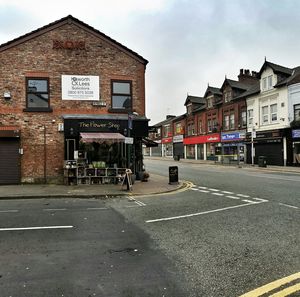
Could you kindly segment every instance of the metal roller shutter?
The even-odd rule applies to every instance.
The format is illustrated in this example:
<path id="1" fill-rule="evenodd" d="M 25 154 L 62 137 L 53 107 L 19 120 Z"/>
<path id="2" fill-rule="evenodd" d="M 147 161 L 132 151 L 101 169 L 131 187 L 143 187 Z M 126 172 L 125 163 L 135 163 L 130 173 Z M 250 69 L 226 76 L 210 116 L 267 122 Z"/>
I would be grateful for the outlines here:
<path id="1" fill-rule="evenodd" d="M 16 184 L 20 183 L 20 165 L 19 144 L 19 139 L 7 139 L 9 138 L 1 139 L 0 137 L 0 184 Z"/>

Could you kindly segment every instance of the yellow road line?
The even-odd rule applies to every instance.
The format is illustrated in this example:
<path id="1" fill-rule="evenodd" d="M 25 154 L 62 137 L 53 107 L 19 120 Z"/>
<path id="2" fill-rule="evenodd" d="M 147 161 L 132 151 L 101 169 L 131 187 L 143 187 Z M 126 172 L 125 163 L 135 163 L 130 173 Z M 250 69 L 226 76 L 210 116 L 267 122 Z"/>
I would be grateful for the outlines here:
<path id="1" fill-rule="evenodd" d="M 282 297 L 287 296 L 298 291 L 300 291 L 300 284 L 296 284 L 296 285 L 289 287 L 281 291 L 270 296 L 268 297 Z"/>
<path id="2" fill-rule="evenodd" d="M 297 279 L 300 278 L 300 272 L 294 274 L 275 281 L 260 287 L 252 291 L 242 295 L 239 297 L 257 297 L 267 293 L 268 292 L 273 290 L 292 281 Z M 274 296 L 279 297 L 288 296 L 286 295 L 271 295 L 274 297 Z M 291 287 L 292 288 L 295 286 Z"/>

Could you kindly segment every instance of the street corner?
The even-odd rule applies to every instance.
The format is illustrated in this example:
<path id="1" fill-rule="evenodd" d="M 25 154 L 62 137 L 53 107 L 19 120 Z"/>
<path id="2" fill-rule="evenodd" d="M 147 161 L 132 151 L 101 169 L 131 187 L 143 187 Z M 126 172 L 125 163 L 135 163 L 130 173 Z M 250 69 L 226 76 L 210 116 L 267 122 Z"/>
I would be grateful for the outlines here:
<path id="1" fill-rule="evenodd" d="M 262 286 L 240 296 L 238 297 L 258 297 L 262 296 L 267 297 L 280 297 L 289 296 L 298 292 L 299 295 L 300 291 L 300 272 L 293 274 L 282 278 Z M 297 295 L 292 295 L 295 296 Z"/>

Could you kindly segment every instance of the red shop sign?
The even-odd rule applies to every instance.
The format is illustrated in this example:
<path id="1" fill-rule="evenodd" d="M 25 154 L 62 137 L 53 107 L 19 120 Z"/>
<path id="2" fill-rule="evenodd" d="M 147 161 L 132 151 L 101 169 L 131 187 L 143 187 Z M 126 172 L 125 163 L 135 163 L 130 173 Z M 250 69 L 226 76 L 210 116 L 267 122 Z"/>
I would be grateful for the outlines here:
<path id="1" fill-rule="evenodd" d="M 205 135 L 192 137 L 186 138 L 184 138 L 183 142 L 185 145 L 192 144 L 210 143 L 213 143 L 220 142 L 220 135 L 219 133 L 215 133 L 213 134 Z"/>
<path id="2" fill-rule="evenodd" d="M 167 137 L 169 138 L 164 138 L 162 139 L 162 143 L 172 143 L 172 137 Z"/>

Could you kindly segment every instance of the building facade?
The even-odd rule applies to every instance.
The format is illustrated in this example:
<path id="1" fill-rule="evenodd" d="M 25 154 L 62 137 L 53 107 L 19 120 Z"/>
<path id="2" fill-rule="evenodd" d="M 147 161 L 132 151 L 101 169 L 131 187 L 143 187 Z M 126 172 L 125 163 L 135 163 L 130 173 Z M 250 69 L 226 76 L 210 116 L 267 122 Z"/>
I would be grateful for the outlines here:
<path id="1" fill-rule="evenodd" d="M 71 16 L 62 19 L 1 45 L 0 50 L 0 140 L 0 163 L 1 167 L 0 183 L 39 182 L 62 182 L 64 160 L 74 160 L 82 152 L 87 162 L 101 161 L 110 167 L 130 167 L 134 172 L 142 169 L 142 138 L 148 135 L 148 120 L 145 116 L 145 72 L 148 61 L 136 53 L 92 27 Z"/>

